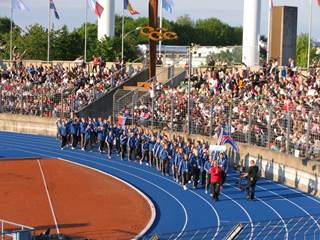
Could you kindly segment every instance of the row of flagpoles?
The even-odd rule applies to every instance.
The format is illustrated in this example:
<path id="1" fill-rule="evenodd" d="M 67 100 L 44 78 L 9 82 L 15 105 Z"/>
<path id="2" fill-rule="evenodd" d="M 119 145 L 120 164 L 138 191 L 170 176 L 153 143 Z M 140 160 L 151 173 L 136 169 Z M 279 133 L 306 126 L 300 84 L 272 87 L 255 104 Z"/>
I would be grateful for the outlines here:
<path id="1" fill-rule="evenodd" d="M 85 32 L 84 55 L 84 61 L 86 61 L 87 43 L 87 7 L 88 3 L 93 11 L 97 17 L 100 17 L 104 9 L 99 3 L 98 0 L 84 0 L 85 4 Z M 29 8 L 24 4 L 23 0 L 11 0 L 11 14 L 10 18 L 11 22 L 10 27 L 10 60 L 12 60 L 13 54 L 12 48 L 13 36 L 12 30 L 13 26 L 13 14 L 14 10 L 29 10 Z M 47 57 L 47 61 L 50 61 L 50 43 L 51 21 L 51 12 L 53 11 L 56 19 L 60 18 L 56 7 L 53 0 L 49 0 L 48 17 L 48 38 Z M 130 4 L 129 0 L 123 0 L 122 15 L 122 48 L 123 50 L 124 34 L 124 23 L 125 9 L 132 15 L 136 15 L 140 13 Z M 160 28 L 162 28 L 163 22 L 163 9 L 167 11 L 168 13 L 172 13 L 174 4 L 172 0 L 160 0 Z M 269 7 L 268 30 L 268 44 L 267 59 L 271 58 L 270 57 L 270 49 L 269 40 L 271 36 L 272 10 L 274 5 L 273 0 L 269 0 Z M 308 57 L 308 69 L 310 62 L 311 41 L 312 33 L 312 16 L 313 0 L 310 0 L 309 29 Z M 161 53 L 161 47 L 162 43 L 159 41 L 159 56 Z M 320 8 L 320 0 L 317 0 L 319 6 Z"/>
<path id="2" fill-rule="evenodd" d="M 84 54 L 84 60 L 86 63 L 87 57 L 87 17 L 88 11 L 87 9 L 88 3 L 98 19 L 100 17 L 104 9 L 98 1 L 99 0 L 84 0 L 85 4 L 85 31 Z M 29 11 L 29 9 L 22 0 L 11 0 L 11 14 L 10 19 L 11 23 L 10 28 L 10 60 L 13 60 L 13 16 L 14 10 L 25 10 Z M 60 19 L 59 14 L 53 0 L 49 0 L 48 15 L 48 26 L 47 49 L 47 61 L 50 61 L 50 44 L 51 22 L 51 17 L 52 11 L 56 19 Z M 123 47 L 124 23 L 125 9 L 132 15 L 136 15 L 140 13 L 130 4 L 129 0 L 123 0 L 122 15 L 122 49 Z M 173 8 L 173 4 L 172 0 L 160 0 L 161 7 L 160 20 L 160 27 L 162 27 L 162 9 L 164 9 L 170 13 L 172 13 Z"/>

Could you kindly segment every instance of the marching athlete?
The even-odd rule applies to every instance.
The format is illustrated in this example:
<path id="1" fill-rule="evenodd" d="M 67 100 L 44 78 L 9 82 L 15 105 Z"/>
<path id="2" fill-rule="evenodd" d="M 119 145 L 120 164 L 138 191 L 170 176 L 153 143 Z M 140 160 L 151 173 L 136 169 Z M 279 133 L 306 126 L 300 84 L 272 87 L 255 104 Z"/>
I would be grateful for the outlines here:
<path id="1" fill-rule="evenodd" d="M 222 171 L 218 164 L 219 163 L 215 160 L 214 159 L 213 164 L 210 170 L 211 177 L 211 181 L 212 195 L 214 201 L 218 201 L 219 200 L 220 190 L 221 183 L 222 179 Z"/>

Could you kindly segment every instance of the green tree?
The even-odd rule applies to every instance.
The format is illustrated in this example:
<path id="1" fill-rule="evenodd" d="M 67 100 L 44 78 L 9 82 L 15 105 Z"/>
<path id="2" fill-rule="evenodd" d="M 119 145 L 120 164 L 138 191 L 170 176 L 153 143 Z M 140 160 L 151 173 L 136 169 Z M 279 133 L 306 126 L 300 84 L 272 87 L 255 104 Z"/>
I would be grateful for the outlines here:
<path id="1" fill-rule="evenodd" d="M 296 61 L 298 66 L 303 67 L 307 67 L 308 55 L 308 35 L 306 34 L 300 34 L 297 40 L 297 50 Z M 314 45 L 312 44 L 311 43 L 310 56 L 310 62 L 312 63 L 314 60 L 316 56 L 316 49 Z"/>
<path id="2" fill-rule="evenodd" d="M 27 50 L 26 54 L 25 59 L 32 59 L 43 60 L 47 59 L 47 30 L 43 27 L 38 24 L 36 24 L 27 28 L 26 34 L 21 37 L 21 41 L 17 46 L 18 50 L 20 51 Z"/>
<path id="3" fill-rule="evenodd" d="M 92 23 L 87 23 L 87 61 L 91 61 L 92 60 L 92 56 L 95 55 L 95 51 L 97 47 L 98 42 L 97 37 L 97 25 Z M 80 28 L 76 29 L 71 33 L 75 35 L 76 36 L 79 36 L 79 39 L 77 41 L 79 46 L 80 45 L 82 48 L 82 52 L 85 52 L 84 51 L 85 31 L 85 28 L 84 23 Z M 84 53 L 82 53 L 83 56 Z"/>
<path id="4" fill-rule="evenodd" d="M 9 18 L 7 17 L 3 17 L 5 18 L 0 18 L 0 35 L 4 34 L 5 33 L 9 33 L 10 31 L 10 22 L 11 22 Z M 13 24 L 13 28 L 15 26 L 14 22 Z"/>
<path id="5" fill-rule="evenodd" d="M 76 31 L 74 31 L 70 33 L 67 28 L 67 26 L 63 26 L 62 28 L 57 30 L 53 32 L 53 36 L 51 42 L 52 43 L 51 48 L 51 59 L 56 60 L 73 60 L 80 56 L 82 56 L 84 47 L 80 42 L 79 44 L 79 39 L 81 39 L 80 34 Z"/>
<path id="6" fill-rule="evenodd" d="M 178 17 L 176 21 L 176 24 L 181 26 L 185 26 L 194 27 L 194 23 L 190 16 L 187 13 L 186 15 Z"/>

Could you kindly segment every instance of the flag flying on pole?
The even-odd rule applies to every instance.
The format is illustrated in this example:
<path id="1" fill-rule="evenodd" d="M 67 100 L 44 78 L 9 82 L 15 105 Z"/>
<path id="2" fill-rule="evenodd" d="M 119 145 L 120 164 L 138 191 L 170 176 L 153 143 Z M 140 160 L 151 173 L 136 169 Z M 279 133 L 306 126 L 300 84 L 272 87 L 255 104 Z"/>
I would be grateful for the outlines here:
<path id="1" fill-rule="evenodd" d="M 272 9 L 274 7 L 273 0 L 268 0 L 269 2 L 269 8 Z"/>
<path id="2" fill-rule="evenodd" d="M 13 9 L 18 10 L 29 10 L 27 6 L 26 6 L 22 0 L 12 0 L 12 3 Z"/>
<path id="3" fill-rule="evenodd" d="M 51 8 L 54 12 L 56 19 L 59 19 L 59 15 L 56 8 L 54 3 L 53 0 L 50 0 L 50 10 Z"/>
<path id="4" fill-rule="evenodd" d="M 94 0 L 89 0 L 89 4 L 92 9 L 97 17 L 101 17 L 101 15 L 104 9 L 99 3 L 98 1 Z"/>
<path id="5" fill-rule="evenodd" d="M 124 0 L 124 9 L 128 10 L 131 15 L 135 15 L 140 13 L 139 12 L 133 8 L 133 7 L 129 1 L 130 0 Z"/>
<path id="6" fill-rule="evenodd" d="M 238 144 L 237 146 L 236 140 L 235 142 L 230 135 L 230 133 L 223 130 L 225 129 L 222 128 L 220 137 L 219 138 L 218 144 L 221 145 L 226 144 L 230 144 L 233 150 L 237 152 L 237 153 L 241 152 L 239 150 Z"/>
<path id="7" fill-rule="evenodd" d="M 118 117 L 118 122 L 117 120 L 118 125 L 121 125 L 119 126 L 124 127 L 126 122 L 127 117 L 120 115 Z"/>
<path id="8" fill-rule="evenodd" d="M 173 12 L 173 8 L 174 4 L 172 0 L 163 0 L 162 4 L 162 8 L 166 10 L 167 12 L 171 13 Z"/>

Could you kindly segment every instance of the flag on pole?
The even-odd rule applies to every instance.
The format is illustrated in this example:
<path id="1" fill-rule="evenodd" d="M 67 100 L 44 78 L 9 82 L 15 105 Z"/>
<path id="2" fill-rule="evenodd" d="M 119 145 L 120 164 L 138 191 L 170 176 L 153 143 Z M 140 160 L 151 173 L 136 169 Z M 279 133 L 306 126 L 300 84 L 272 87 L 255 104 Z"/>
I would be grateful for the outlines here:
<path id="1" fill-rule="evenodd" d="M 104 8 L 100 5 L 98 1 L 94 0 L 89 0 L 89 4 L 92 9 L 97 17 L 101 17 L 102 13 L 104 10 Z"/>
<path id="2" fill-rule="evenodd" d="M 162 8 L 166 10 L 168 13 L 172 13 L 173 12 L 173 8 L 174 4 L 172 0 L 163 0 L 162 4 Z"/>
<path id="3" fill-rule="evenodd" d="M 26 6 L 22 0 L 12 0 L 12 6 L 14 10 L 29 10 L 27 6 Z"/>
<path id="4" fill-rule="evenodd" d="M 236 142 L 237 141 L 234 141 L 230 135 L 230 133 L 225 131 L 224 131 L 223 127 L 221 130 L 221 134 L 219 138 L 218 144 L 221 145 L 226 144 L 230 144 L 233 150 L 237 152 L 238 153 L 240 152 L 239 148 Z"/>
<path id="5" fill-rule="evenodd" d="M 130 0 L 124 0 L 124 9 L 128 10 L 131 15 L 135 15 L 139 14 L 139 12 L 133 8 L 133 7 L 129 1 Z"/>
<path id="6" fill-rule="evenodd" d="M 320 0 L 318 0 L 318 5 L 320 8 Z"/>
<path id="7" fill-rule="evenodd" d="M 119 126 L 124 127 L 126 122 L 127 117 L 120 115 L 118 117 L 118 121 L 117 122 Z"/>
<path id="8" fill-rule="evenodd" d="M 274 7 L 273 0 L 269 0 L 269 8 L 272 9 Z"/>
<path id="9" fill-rule="evenodd" d="M 50 0 L 50 10 L 51 8 L 54 12 L 56 19 L 59 19 L 59 15 L 56 8 L 54 3 L 53 0 Z"/>

